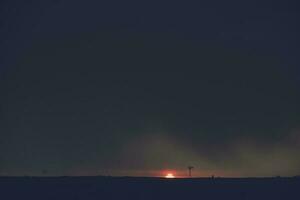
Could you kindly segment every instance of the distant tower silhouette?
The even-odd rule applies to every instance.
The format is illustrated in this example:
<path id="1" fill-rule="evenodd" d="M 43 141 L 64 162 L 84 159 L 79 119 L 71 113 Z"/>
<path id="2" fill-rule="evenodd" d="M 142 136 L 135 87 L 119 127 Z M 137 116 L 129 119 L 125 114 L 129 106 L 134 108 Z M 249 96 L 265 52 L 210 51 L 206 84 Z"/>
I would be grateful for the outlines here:
<path id="1" fill-rule="evenodd" d="M 191 166 L 188 166 L 189 176 L 190 177 L 192 177 L 192 169 L 195 167 Z"/>

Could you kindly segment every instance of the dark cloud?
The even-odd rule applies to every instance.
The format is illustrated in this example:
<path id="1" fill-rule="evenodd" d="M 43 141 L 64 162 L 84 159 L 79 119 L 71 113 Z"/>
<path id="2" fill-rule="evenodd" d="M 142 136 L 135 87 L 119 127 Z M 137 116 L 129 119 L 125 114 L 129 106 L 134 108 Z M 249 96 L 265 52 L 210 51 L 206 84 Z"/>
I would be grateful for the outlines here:
<path id="1" fill-rule="evenodd" d="M 235 10 L 240 17 L 222 12 L 213 15 L 214 6 L 205 5 L 209 12 L 200 12 L 210 20 L 197 16 L 192 17 L 192 12 L 182 12 L 187 16 L 180 18 L 170 11 L 168 16 L 163 15 L 164 8 L 152 19 L 146 14 L 135 22 L 134 13 L 121 19 L 121 14 L 109 13 L 116 18 L 102 19 L 109 14 L 96 14 L 97 9 L 88 4 L 83 5 L 81 11 L 86 14 L 90 8 L 90 13 L 77 20 L 76 25 L 67 23 L 71 21 L 79 7 L 76 3 L 66 8 L 67 1 L 59 1 L 51 5 L 39 4 L 43 9 L 31 16 L 26 14 L 30 9 L 25 6 L 23 22 L 15 18 L 17 27 L 21 27 L 20 32 L 9 29 L 12 35 L 7 36 L 8 41 L 13 41 L 7 50 L 6 65 L 1 74 L 1 120 L 0 157 L 2 174 L 41 174 L 43 170 L 52 175 L 110 174 L 117 175 L 158 175 L 160 170 L 172 168 L 183 174 L 186 166 L 191 164 L 196 166 L 198 175 L 257 176 L 291 175 L 299 173 L 299 160 L 296 155 L 299 148 L 298 130 L 299 124 L 299 96 L 297 74 L 294 66 L 297 62 L 291 55 L 298 51 L 293 47 L 293 31 L 281 29 L 282 25 L 276 19 L 286 21 L 290 16 L 282 9 L 263 12 L 263 6 L 258 6 L 257 11 L 265 21 L 261 21 L 249 14 L 251 10 L 241 13 L 247 6 L 239 5 L 240 10 Z M 282 42 L 272 30 L 281 30 L 281 36 L 291 36 Z M 287 48 L 292 52 L 289 58 L 284 52 Z M 39 16 L 43 14 L 39 22 L 32 16 Z M 12 15 L 6 15 L 8 22 L 12 20 Z M 52 10 L 58 11 L 57 15 L 53 17 Z M 177 16 L 173 24 L 170 19 Z M 270 28 L 264 25 L 271 22 Z M 219 15 L 224 15 L 224 22 Z M 24 42 L 18 45 L 16 41 Z M 256 4 L 249 7 L 254 9 Z"/>

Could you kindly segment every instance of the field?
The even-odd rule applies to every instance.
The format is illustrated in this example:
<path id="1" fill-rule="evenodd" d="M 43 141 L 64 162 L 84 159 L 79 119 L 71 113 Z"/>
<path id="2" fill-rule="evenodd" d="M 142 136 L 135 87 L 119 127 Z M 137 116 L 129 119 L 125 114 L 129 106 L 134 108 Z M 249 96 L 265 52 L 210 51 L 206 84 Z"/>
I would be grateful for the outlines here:
<path id="1" fill-rule="evenodd" d="M 218 199 L 228 199 L 232 200 L 237 199 L 241 200 L 246 199 L 251 199 L 255 200 L 262 199 L 266 200 L 270 199 L 291 199 L 300 200 L 300 178 L 246 178 L 242 179 L 220 178 L 168 179 L 160 178 L 104 177 L 103 177 L 0 177 L 0 200 L 26 199 L 31 200 L 69 200 L 124 199 L 147 199 L 151 200 L 158 199 L 207 199 L 211 200 Z"/>

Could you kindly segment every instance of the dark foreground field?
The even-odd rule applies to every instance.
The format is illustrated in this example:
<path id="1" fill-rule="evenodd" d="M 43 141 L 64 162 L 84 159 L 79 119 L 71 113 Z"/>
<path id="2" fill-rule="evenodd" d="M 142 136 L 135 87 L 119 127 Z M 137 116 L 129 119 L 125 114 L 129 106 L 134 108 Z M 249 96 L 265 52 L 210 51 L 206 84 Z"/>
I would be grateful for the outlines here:
<path id="1" fill-rule="evenodd" d="M 300 199 L 300 178 L 275 178 L 231 179 L 220 178 L 210 179 L 175 179 L 143 178 L 123 178 L 101 177 L 55 177 L 50 178 L 24 177 L 0 177 L 0 200 L 26 199 L 31 200 L 73 200 L 80 199 L 84 200 L 95 199 L 149 199 L 153 200 L 158 199 L 207 199 L 211 200 L 218 199 L 251 199 L 255 200 L 260 199 L 268 200 L 277 199 Z"/>

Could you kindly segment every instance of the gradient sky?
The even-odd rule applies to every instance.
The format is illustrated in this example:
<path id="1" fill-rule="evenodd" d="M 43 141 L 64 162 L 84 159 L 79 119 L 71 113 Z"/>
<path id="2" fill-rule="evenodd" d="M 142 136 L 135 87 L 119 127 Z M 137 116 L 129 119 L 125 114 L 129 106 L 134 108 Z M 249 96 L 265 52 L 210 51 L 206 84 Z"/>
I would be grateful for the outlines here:
<path id="1" fill-rule="evenodd" d="M 296 1 L 256 1 L 220 0 L 191 2 L 185 1 L 151 1 L 147 3 L 142 1 L 110 1 L 106 3 L 98 1 L 58 0 L 46 1 L 8 1 L 1 1 L 0 8 L 1 29 L 0 52 L 0 175 L 116 175 L 159 176 L 170 170 L 180 176 L 186 176 L 188 164 L 195 167 L 195 176 L 290 176 L 300 174 L 300 130 L 299 9 Z"/>

